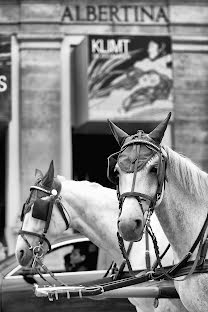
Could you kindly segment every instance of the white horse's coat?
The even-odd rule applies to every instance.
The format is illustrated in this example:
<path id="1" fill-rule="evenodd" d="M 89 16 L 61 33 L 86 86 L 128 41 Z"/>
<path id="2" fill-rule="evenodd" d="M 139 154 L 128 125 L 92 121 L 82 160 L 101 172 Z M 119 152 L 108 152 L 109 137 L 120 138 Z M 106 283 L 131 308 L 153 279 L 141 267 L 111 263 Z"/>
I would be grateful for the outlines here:
<path id="1" fill-rule="evenodd" d="M 205 221 L 208 211 L 208 175 L 197 167 L 193 162 L 177 153 L 168 147 L 164 146 L 167 156 L 167 177 L 168 181 L 166 184 L 162 203 L 154 210 L 166 235 L 173 249 L 175 263 L 179 262 L 188 252 L 198 235 Z M 202 274 L 194 274 L 185 281 L 175 282 L 175 286 L 184 305 L 190 312 L 208 312 L 208 282 L 207 284 L 208 276 L 207 272 Z M 136 200 L 127 198 L 124 203 L 120 218 L 125 224 L 125 230 L 122 234 L 124 238 L 132 237 L 136 240 L 138 237 L 138 231 L 132 231 L 132 222 L 141 218 L 142 219 L 143 215 Z M 143 193 L 153 197 L 156 190 L 157 184 L 157 178 L 150 172 L 150 168 L 158 162 L 158 154 L 141 170 L 137 172 L 135 191 Z M 126 174 L 120 170 L 119 182 L 120 180 L 120 192 L 123 193 L 130 189 L 132 182 L 132 178 L 133 174 Z M 190 260 L 195 260 L 197 248 Z"/>
<path id="2" fill-rule="evenodd" d="M 67 212 L 69 218 L 70 226 L 82 233 L 98 246 L 108 251 L 115 262 L 120 265 L 123 259 L 118 245 L 116 233 L 117 229 L 118 205 L 116 191 L 102 186 L 96 183 L 91 183 L 87 181 L 67 181 L 64 177 L 58 176 L 62 184 L 61 195 L 63 204 Z M 65 229 L 65 224 L 57 208 L 54 206 L 51 220 L 48 232 L 47 237 L 51 243 L 59 236 L 61 236 Z M 133 269 L 145 269 L 145 245 L 144 240 L 134 244 L 130 255 L 130 259 Z M 16 246 L 16 254 L 20 264 L 30 263 L 32 255 L 21 236 L 19 235 Z M 178 299 L 171 300 L 165 299 L 160 299 L 160 303 L 156 311 L 168 311 L 173 312 L 186 311 Z M 23 230 L 33 231 L 40 234 L 45 222 L 33 218 L 30 211 L 25 216 L 23 224 Z M 131 298 L 130 301 L 135 305 L 138 312 L 149 312 L 154 311 L 153 303 L 154 299 Z M 155 216 L 152 217 L 153 227 L 158 234 L 158 242 L 161 252 L 166 248 L 168 242 Z M 164 266 L 172 264 L 173 258 L 172 252 L 170 249 L 163 261 Z M 38 238 L 26 235 L 28 240 L 33 247 L 37 244 Z M 152 264 L 155 259 L 153 247 L 150 242 L 150 249 Z M 20 259 L 20 254 L 24 250 L 24 257 Z"/>

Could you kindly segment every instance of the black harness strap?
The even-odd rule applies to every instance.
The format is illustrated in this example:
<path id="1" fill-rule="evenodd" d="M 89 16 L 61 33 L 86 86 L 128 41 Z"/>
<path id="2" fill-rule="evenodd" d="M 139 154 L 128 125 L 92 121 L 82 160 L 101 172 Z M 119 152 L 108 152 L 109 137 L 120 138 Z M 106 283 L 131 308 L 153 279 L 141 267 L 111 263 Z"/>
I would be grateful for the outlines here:
<path id="1" fill-rule="evenodd" d="M 169 243 L 163 252 L 159 257 L 160 261 L 161 261 L 168 251 L 171 246 Z M 154 263 L 153 262 L 152 269 L 153 271 L 158 267 L 159 263 L 158 264 L 158 260 L 157 257 Z"/>
<path id="2" fill-rule="evenodd" d="M 98 295 L 102 294 L 106 291 L 108 291 L 120 288 L 134 285 L 150 281 L 151 279 L 151 286 L 154 278 L 158 282 L 162 280 L 163 281 L 167 279 L 162 273 L 161 269 L 159 268 L 151 274 L 145 271 L 137 271 L 133 272 L 138 276 L 129 276 L 129 273 L 123 272 L 120 279 L 115 280 L 113 276 L 107 277 L 101 279 L 83 283 L 82 285 L 76 285 L 68 286 L 65 291 L 58 294 L 61 297 L 66 296 L 66 293 L 70 293 L 70 297 L 89 297 Z M 180 298 L 174 286 L 161 286 L 160 290 L 156 298 Z M 177 277 L 186 275 L 189 271 L 191 266 L 193 265 L 193 261 L 187 263 L 187 266 L 182 268 L 178 271 L 176 275 Z M 208 273 L 208 260 L 205 260 L 203 268 L 197 268 L 193 274 L 204 273 Z M 163 268 L 168 271 L 172 268 L 169 266 Z M 50 287 L 47 286 L 49 292 L 50 294 Z M 53 292 L 54 296 L 56 294 Z"/>
<path id="3" fill-rule="evenodd" d="M 197 255 L 195 260 L 193 264 L 193 270 L 190 271 L 194 271 L 198 264 L 202 265 L 204 263 L 199 262 L 203 246 L 203 244 L 204 236 L 208 226 L 208 213 L 204 223 L 204 224 L 194 243 L 187 254 L 185 256 L 181 261 L 170 270 L 169 274 L 173 274 L 172 275 L 176 274 L 178 270 L 185 266 L 195 250 L 198 245 L 199 245 L 199 247 Z"/>
<path id="4" fill-rule="evenodd" d="M 34 236 L 39 237 L 41 242 L 45 241 L 47 243 L 48 247 L 48 251 L 52 250 L 51 249 L 51 245 L 49 241 L 46 237 L 45 235 L 36 233 L 34 232 L 27 231 L 20 229 L 18 233 L 18 234 L 22 236 L 22 237 L 31 251 L 33 248 L 28 241 L 24 235 L 24 234 Z"/>
<path id="5" fill-rule="evenodd" d="M 118 278 L 118 277 L 120 273 L 121 272 L 122 272 L 125 266 L 126 263 L 129 270 L 129 273 L 133 276 L 134 276 L 132 268 L 128 257 L 129 257 L 130 249 L 131 251 L 132 246 L 130 243 L 129 246 L 127 253 L 124 245 L 124 243 L 123 239 L 120 235 L 118 231 L 117 234 L 117 236 L 120 249 L 125 260 L 123 262 L 119 270 L 118 275 L 118 276 L 115 277 Z"/>
<path id="6" fill-rule="evenodd" d="M 197 255 L 194 261 L 192 261 L 192 265 L 190 269 L 184 278 L 176 281 L 184 281 L 194 273 L 196 272 L 197 267 L 202 269 L 205 261 L 205 257 L 204 252 L 206 250 L 207 246 L 207 242 L 208 236 L 204 242 L 204 236 L 207 229 L 208 223 L 208 213 L 207 216 L 203 226 L 194 243 L 190 249 L 189 251 L 178 264 L 174 265 L 167 271 L 166 271 L 162 265 L 160 260 L 159 251 L 156 238 L 153 232 L 152 231 L 150 225 L 148 228 L 149 233 L 153 241 L 155 252 L 157 258 L 157 262 L 162 272 L 161 276 L 157 277 L 157 278 L 161 279 L 162 277 L 166 277 L 167 279 L 171 279 L 176 280 L 175 276 L 184 268 L 186 267 L 188 262 L 196 248 L 199 244 Z M 203 254 L 201 259 L 202 250 L 204 249 Z"/>
<path id="7" fill-rule="evenodd" d="M 149 237 L 147 229 L 145 231 L 145 242 L 146 246 L 145 255 L 145 259 L 147 271 L 150 271 L 151 269 L 151 262 L 149 248 Z"/>
<path id="8" fill-rule="evenodd" d="M 204 242 L 201 250 L 200 258 L 198 262 L 198 265 L 201 266 L 203 265 L 206 258 L 207 251 L 208 247 L 208 237 L 207 237 Z"/>
<path id="9" fill-rule="evenodd" d="M 134 276 L 132 268 L 130 262 L 128 258 L 133 245 L 133 241 L 132 243 L 131 241 L 128 247 L 127 251 L 125 251 L 125 247 L 124 250 L 125 255 L 123 255 L 124 257 L 124 259 L 121 264 L 117 272 L 114 276 L 114 280 L 120 279 L 123 272 L 126 264 L 127 264 L 129 271 L 130 275 Z M 124 245 L 122 246 L 124 247 Z M 121 246 L 120 248 L 122 248 Z"/>
<path id="10" fill-rule="evenodd" d="M 60 200 L 55 200 L 55 205 L 56 203 L 57 207 L 59 210 L 61 214 L 63 219 L 64 219 L 66 226 L 66 230 L 68 229 L 70 225 L 68 219 L 67 219 L 65 214 L 64 211 L 64 210 L 66 211 L 63 205 Z"/>
<path id="11" fill-rule="evenodd" d="M 52 213 L 54 202 L 55 204 L 55 199 L 53 198 L 51 198 L 49 203 L 49 207 L 47 217 L 45 224 L 45 225 L 44 229 L 43 234 L 46 234 L 48 230 L 50 223 Z"/>

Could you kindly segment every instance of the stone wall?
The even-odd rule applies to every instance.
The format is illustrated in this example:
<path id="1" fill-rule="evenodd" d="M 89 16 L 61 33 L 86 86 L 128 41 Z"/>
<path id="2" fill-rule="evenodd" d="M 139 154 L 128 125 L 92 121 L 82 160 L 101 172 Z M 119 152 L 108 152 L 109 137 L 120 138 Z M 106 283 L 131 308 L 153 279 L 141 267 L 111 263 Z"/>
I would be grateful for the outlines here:
<path id="1" fill-rule="evenodd" d="M 175 113 L 175 128 L 174 126 L 175 149 L 190 158 L 207 171 L 208 169 L 208 159 L 207 155 L 208 147 L 207 143 L 208 139 L 208 104 L 208 72 L 207 53 L 203 53 L 199 51 L 197 52 L 182 52 L 174 54 L 174 79 L 175 101 L 174 105 Z"/>
<path id="2" fill-rule="evenodd" d="M 175 149 L 190 157 L 204 168 L 208 169 L 206 153 L 207 130 L 206 126 L 207 114 L 207 62 L 208 38 L 207 34 L 208 8 L 207 1 L 203 0 L 198 1 L 190 0 L 133 1 L 129 4 L 124 0 L 114 1 L 110 0 L 102 1 L 87 0 L 83 1 L 33 0 L 12 0 L 6 1 L 0 0 L 0 20 L 1 32 L 14 33 L 23 36 L 43 35 L 64 37 L 65 35 L 76 34 L 104 33 L 109 34 L 113 33 L 132 34 L 170 34 L 173 40 L 174 70 L 174 81 L 175 101 L 174 105 L 175 119 L 174 133 Z M 27 159 L 37 159 L 37 165 L 42 164 L 45 168 L 50 156 L 39 155 L 42 149 L 49 150 L 49 155 L 55 155 L 57 165 L 59 169 L 59 159 L 58 152 L 59 142 L 58 138 L 60 94 L 60 64 L 59 59 L 60 51 L 56 50 L 51 51 L 28 48 L 21 52 L 21 83 L 20 88 L 21 110 L 21 176 L 26 176 L 31 173 L 29 169 L 30 165 L 24 164 Z M 149 5 L 160 6 L 169 6 L 166 12 L 170 19 L 170 24 L 158 23 L 131 23 L 133 11 L 130 7 L 128 21 L 115 21 L 111 23 L 107 21 L 108 7 L 116 6 L 120 7 L 127 5 L 131 7 Z M 84 11 L 86 6 L 102 5 L 102 22 L 94 21 L 90 22 L 90 16 L 86 21 L 86 13 L 76 20 L 74 10 L 75 6 L 80 6 L 80 10 Z M 67 7 L 71 8 L 72 18 L 63 15 Z M 54 141 L 50 142 L 49 135 L 54 131 Z M 189 42 L 184 43 L 184 39 L 190 38 Z M 184 46 L 177 50 L 178 45 Z M 35 39 L 32 43 L 35 47 Z M 202 45 L 202 52 L 199 45 Z"/>
<path id="3" fill-rule="evenodd" d="M 34 176 L 35 168 L 41 169 L 45 173 L 47 170 L 50 162 L 53 158 L 56 169 L 56 174 L 60 169 L 60 95 L 60 50 L 36 49 L 21 49 L 21 63 L 20 81 L 21 91 L 20 112 L 21 116 L 20 123 L 21 147 L 21 155 L 20 159 L 21 165 L 22 189 L 22 199 L 28 192 L 28 187 L 34 180 Z"/>
<path id="4" fill-rule="evenodd" d="M 168 34 L 172 37 L 174 62 L 174 92 L 175 98 L 174 108 L 175 118 L 174 135 L 175 149 L 185 154 L 206 169 L 208 165 L 206 159 L 206 143 L 207 131 L 206 127 L 207 111 L 206 105 L 207 95 L 207 62 L 208 38 L 207 34 L 208 6 L 206 0 L 194 1 L 189 0 L 133 1 L 127 4 L 125 0 L 114 1 L 108 0 L 104 2 L 89 0 L 82 1 L 34 0 L 14 0 L 4 1 L 0 0 L 0 24 L 2 32 L 11 33 L 16 33 L 22 38 L 26 36 L 29 43 L 30 37 L 34 47 L 36 43 L 32 36 L 57 36 L 61 37 L 72 34 L 110 34 L 114 33 L 129 34 Z M 34 164 L 32 160 L 36 160 L 37 165 L 43 165 L 44 169 L 52 155 L 55 155 L 57 169 L 59 169 L 60 157 L 58 153 L 59 143 L 59 137 L 60 75 L 60 50 L 40 50 L 29 47 L 21 51 L 21 82 L 20 86 L 21 112 L 21 177 L 31 176 L 31 168 Z M 170 24 L 160 23 L 152 23 L 149 19 L 148 23 L 132 23 L 133 7 L 146 5 L 161 6 L 169 6 L 165 11 L 170 20 Z M 130 5 L 128 20 L 121 22 L 117 20 L 112 23 L 108 21 L 108 8 L 114 6 L 120 7 Z M 103 5 L 100 12 L 105 12 L 100 15 L 102 22 L 95 20 L 90 22 L 91 15 L 86 21 L 86 6 Z M 75 5 L 81 9 L 82 15 L 75 14 Z M 66 16 L 66 7 L 71 10 L 70 15 Z M 52 132 L 54 137 L 53 142 L 49 139 Z M 46 156 L 43 150 L 48 150 L 50 154 Z M 23 177 L 23 185 L 27 184 Z M 30 164 L 25 163 L 30 158 Z"/>

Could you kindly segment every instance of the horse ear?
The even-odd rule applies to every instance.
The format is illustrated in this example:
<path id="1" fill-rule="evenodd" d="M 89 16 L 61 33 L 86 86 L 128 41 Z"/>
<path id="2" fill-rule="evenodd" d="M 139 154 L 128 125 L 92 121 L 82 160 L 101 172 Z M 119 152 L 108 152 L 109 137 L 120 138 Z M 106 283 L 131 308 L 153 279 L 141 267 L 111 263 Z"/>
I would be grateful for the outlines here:
<path id="1" fill-rule="evenodd" d="M 108 118 L 108 123 L 111 131 L 114 136 L 120 147 L 123 145 L 124 141 L 129 135 L 117 126 L 111 121 Z"/>
<path id="2" fill-rule="evenodd" d="M 35 171 L 35 176 L 37 180 L 42 180 L 43 176 L 43 174 L 41 170 L 37 169 Z"/>
<path id="3" fill-rule="evenodd" d="M 167 116 L 165 120 L 160 123 L 153 131 L 149 133 L 149 137 L 154 140 L 157 144 L 160 144 L 162 140 L 168 124 L 169 120 L 171 116 L 171 111 Z"/>
<path id="4" fill-rule="evenodd" d="M 49 168 L 47 172 L 43 178 L 42 179 L 42 185 L 50 189 L 52 186 L 54 178 L 54 165 L 53 160 L 52 160 L 49 166 Z"/>

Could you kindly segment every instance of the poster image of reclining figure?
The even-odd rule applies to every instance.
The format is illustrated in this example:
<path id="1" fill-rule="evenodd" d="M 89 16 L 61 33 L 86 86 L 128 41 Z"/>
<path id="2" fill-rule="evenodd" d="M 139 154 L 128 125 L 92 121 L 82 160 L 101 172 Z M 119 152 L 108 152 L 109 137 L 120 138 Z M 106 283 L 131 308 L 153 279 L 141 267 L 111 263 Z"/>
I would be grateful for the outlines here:
<path id="1" fill-rule="evenodd" d="M 109 35 L 97 36 L 89 36 L 89 43 L 88 90 L 89 120 L 101 120 L 105 118 L 111 118 L 119 120 L 125 119 L 136 120 L 162 120 L 172 108 L 173 104 L 173 85 L 172 64 L 171 41 L 170 36 L 115 36 Z"/>

